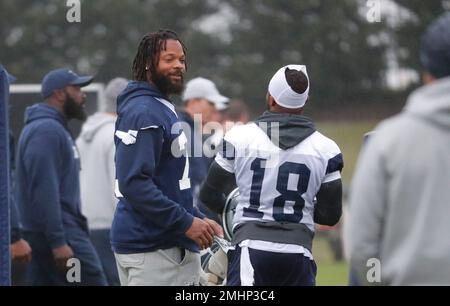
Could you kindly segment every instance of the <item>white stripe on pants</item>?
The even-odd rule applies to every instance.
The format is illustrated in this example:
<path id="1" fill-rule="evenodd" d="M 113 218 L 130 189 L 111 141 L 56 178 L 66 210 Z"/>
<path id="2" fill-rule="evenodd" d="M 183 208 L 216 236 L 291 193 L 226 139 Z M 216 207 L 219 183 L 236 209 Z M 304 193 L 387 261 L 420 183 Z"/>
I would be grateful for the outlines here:
<path id="1" fill-rule="evenodd" d="M 254 284 L 254 270 L 250 260 L 249 252 L 249 248 L 245 246 L 241 247 L 240 268 L 240 272 L 241 286 L 253 286 Z"/>

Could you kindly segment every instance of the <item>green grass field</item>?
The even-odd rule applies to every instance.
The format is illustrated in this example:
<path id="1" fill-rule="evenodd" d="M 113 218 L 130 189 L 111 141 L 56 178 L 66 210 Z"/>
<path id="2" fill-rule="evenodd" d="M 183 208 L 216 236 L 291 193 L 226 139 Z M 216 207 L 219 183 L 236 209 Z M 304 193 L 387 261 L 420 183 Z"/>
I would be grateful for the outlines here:
<path id="1" fill-rule="evenodd" d="M 344 168 L 342 173 L 344 184 L 350 184 L 351 179 L 358 157 L 364 134 L 372 130 L 377 125 L 378 121 L 340 121 L 336 122 L 328 121 L 317 122 L 316 126 L 319 131 L 326 136 L 334 140 L 338 145 L 342 151 L 344 159 Z"/>
<path id="2" fill-rule="evenodd" d="M 330 262 L 328 263 L 318 263 L 318 272 L 316 281 L 318 286 L 347 286 L 348 282 L 348 271 L 349 267 L 348 263 L 344 262 Z"/>
<path id="3" fill-rule="evenodd" d="M 359 154 L 364 134 L 372 130 L 378 123 L 377 121 L 353 121 L 355 122 L 344 121 L 340 122 L 322 121 L 316 124 L 317 128 L 321 133 L 335 141 L 342 151 L 344 158 L 344 169 L 342 174 L 344 183 L 347 187 L 350 185 L 352 176 L 354 171 Z M 344 261 L 336 261 L 332 255 L 332 251 L 325 237 L 319 232 L 314 240 L 313 253 L 318 268 L 317 279 L 317 286 L 346 286 L 348 283 L 348 263 Z"/>
<path id="4" fill-rule="evenodd" d="M 333 258 L 331 249 L 328 243 L 324 237 L 319 235 L 314 239 L 313 248 L 313 255 L 315 259 L 317 266 L 317 276 L 316 280 L 317 286 L 346 286 L 348 282 L 348 263 L 344 261 L 337 261 Z"/>

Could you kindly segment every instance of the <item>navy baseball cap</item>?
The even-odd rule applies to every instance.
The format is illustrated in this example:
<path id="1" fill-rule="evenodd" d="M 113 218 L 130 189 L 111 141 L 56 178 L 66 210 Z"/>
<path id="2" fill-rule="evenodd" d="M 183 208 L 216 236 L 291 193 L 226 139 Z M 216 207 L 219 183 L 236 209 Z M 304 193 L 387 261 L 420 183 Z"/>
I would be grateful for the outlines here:
<path id="1" fill-rule="evenodd" d="M 44 99 L 52 95 L 55 90 L 62 89 L 68 86 L 76 86 L 83 87 L 88 85 L 93 81 L 93 76 L 79 76 L 71 70 L 66 68 L 59 69 L 53 70 L 46 74 L 42 81 L 41 88 L 41 93 Z"/>
<path id="2" fill-rule="evenodd" d="M 450 76 L 450 12 L 446 12 L 429 26 L 422 38 L 421 55 L 421 60 L 424 67 L 430 74 L 437 78 L 441 78 Z"/>

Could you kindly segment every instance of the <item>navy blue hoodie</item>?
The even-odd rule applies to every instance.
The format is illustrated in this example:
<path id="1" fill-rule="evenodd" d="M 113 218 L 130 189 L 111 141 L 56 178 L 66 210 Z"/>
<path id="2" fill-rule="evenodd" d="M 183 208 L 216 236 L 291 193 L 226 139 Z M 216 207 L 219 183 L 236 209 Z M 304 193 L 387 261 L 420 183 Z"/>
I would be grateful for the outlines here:
<path id="1" fill-rule="evenodd" d="M 184 133 L 177 126 L 178 119 L 173 106 L 163 94 L 147 83 L 132 81 L 118 98 L 118 117 L 116 123 L 115 141 L 116 149 L 115 159 L 117 184 L 116 193 L 119 199 L 111 230 L 111 241 L 113 249 L 116 253 L 124 254 L 150 252 L 159 249 L 165 249 L 177 246 L 197 252 L 198 248 L 194 241 L 188 238 L 185 233 L 192 223 L 193 216 L 204 217 L 192 204 L 192 198 L 188 176 L 189 171 L 187 158 L 185 154 L 187 143 Z"/>
<path id="2" fill-rule="evenodd" d="M 10 188 L 11 188 L 10 193 L 11 194 L 10 201 L 10 216 L 11 226 L 10 224 L 11 230 L 11 244 L 16 242 L 22 238 L 21 233 L 21 229 L 20 220 L 15 201 L 14 192 L 15 178 L 14 180 L 15 174 L 15 162 L 14 139 L 11 131 L 9 136 L 10 148 L 10 183 L 11 181 Z"/>
<path id="3" fill-rule="evenodd" d="M 43 233 L 52 249 L 66 244 L 67 234 L 79 232 L 87 234 L 87 226 L 86 219 L 81 213 L 80 205 L 79 176 L 80 164 L 78 152 L 72 137 L 67 127 L 67 122 L 63 115 L 54 108 L 44 103 L 34 105 L 26 109 L 25 116 L 25 126 L 21 134 L 18 145 L 18 151 L 16 163 L 16 198 L 22 219 L 24 232 Z"/>

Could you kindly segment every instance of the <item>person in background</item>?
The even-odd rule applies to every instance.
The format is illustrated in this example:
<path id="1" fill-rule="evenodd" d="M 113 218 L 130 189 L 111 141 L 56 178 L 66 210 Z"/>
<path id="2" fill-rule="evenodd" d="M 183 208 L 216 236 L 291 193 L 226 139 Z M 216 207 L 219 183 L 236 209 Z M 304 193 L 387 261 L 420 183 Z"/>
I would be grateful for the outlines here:
<path id="1" fill-rule="evenodd" d="M 229 130 L 234 126 L 238 124 L 247 124 L 250 120 L 250 114 L 248 108 L 246 104 L 240 100 L 233 100 L 227 104 L 227 108 L 223 109 L 219 112 L 220 118 L 221 128 L 214 131 L 214 134 L 205 141 L 204 148 L 207 150 L 214 150 L 217 152 L 222 142 L 225 133 Z M 208 160 L 208 168 L 213 161 L 215 156 Z"/>
<path id="2" fill-rule="evenodd" d="M 343 205 L 343 218 L 342 235 L 344 256 L 346 261 L 350 261 L 350 248 L 349 243 L 351 235 L 349 223 L 350 219 L 350 206 L 348 202 L 348 195 L 349 191 L 344 188 L 344 199 L 347 199 L 347 200 L 343 202 L 347 205 Z M 359 286 L 361 285 L 356 274 L 356 273 L 352 267 L 349 267 L 348 284 L 350 286 Z M 373 135 L 375 131 L 368 131 L 363 137 L 362 143 L 360 151 L 362 155 L 362 151 L 366 147 L 369 140 Z"/>
<path id="3" fill-rule="evenodd" d="M 350 199 L 350 264 L 361 285 L 450 285 L 450 241 L 447 234 L 450 230 L 448 218 L 450 214 L 450 79 L 450 12 L 446 12 L 429 26 L 422 39 L 421 58 L 424 67 L 423 86 L 412 93 L 408 99 L 405 107 L 401 113 L 382 122 L 371 136 L 360 156 L 352 184 Z"/>
<path id="4" fill-rule="evenodd" d="M 86 120 L 84 108 L 86 96 L 80 89 L 92 82 L 93 76 L 79 76 L 70 69 L 63 68 L 50 71 L 43 77 L 41 92 L 44 102 L 26 108 L 25 125 L 19 138 L 16 165 L 16 199 L 21 215 L 24 236 L 33 249 L 33 256 L 30 265 L 30 285 L 106 285 L 106 279 L 97 254 L 89 238 L 87 222 L 81 211 L 79 180 L 80 161 L 78 151 L 67 124 L 70 119 Z M 68 269 L 75 266 L 77 272 L 69 278 Z"/>
<path id="5" fill-rule="evenodd" d="M 222 120 L 226 125 L 226 122 L 239 123 L 245 124 L 249 122 L 251 118 L 251 116 L 248 107 L 243 101 L 235 99 L 230 102 L 228 108 L 223 111 Z"/>
<path id="6" fill-rule="evenodd" d="M 87 217 L 91 240 L 100 258 L 109 285 L 119 286 L 120 284 L 115 259 L 111 247 L 109 236 L 117 200 L 114 194 L 115 168 L 114 163 L 115 148 L 114 143 L 114 131 L 117 114 L 116 109 L 116 98 L 126 88 L 128 81 L 123 78 L 115 78 L 108 83 L 105 90 L 105 100 L 102 110 L 88 117 L 76 142 L 80 155 L 81 164 L 80 179 L 80 186 L 82 209 L 83 214 Z"/>
<path id="7" fill-rule="evenodd" d="M 221 128 L 214 131 L 214 134 L 205 141 L 204 146 L 204 150 L 211 150 L 215 152 L 219 150 L 226 132 L 236 125 L 243 124 L 247 124 L 250 120 L 250 114 L 248 108 L 246 104 L 240 100 L 233 100 L 228 103 L 227 107 L 219 112 L 220 118 Z M 208 168 L 214 160 L 215 154 L 213 157 L 208 159 Z"/>
<path id="8" fill-rule="evenodd" d="M 229 99 L 221 94 L 214 83 L 210 80 L 201 77 L 197 77 L 188 82 L 182 96 L 183 104 L 183 108 L 177 111 L 180 121 L 185 123 L 190 132 L 186 133 L 190 151 L 188 152 L 189 156 L 191 186 L 194 206 L 208 217 L 219 223 L 220 217 L 209 209 L 199 200 L 199 193 L 200 187 L 207 175 L 212 158 L 209 158 L 205 153 L 206 141 L 206 133 L 213 132 L 204 130 L 205 125 L 215 122 L 221 124 L 222 118 L 221 113 L 227 109 Z"/>

